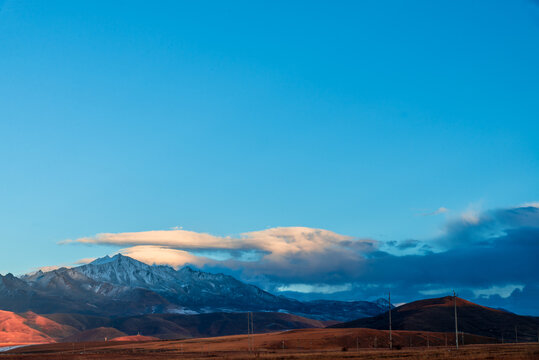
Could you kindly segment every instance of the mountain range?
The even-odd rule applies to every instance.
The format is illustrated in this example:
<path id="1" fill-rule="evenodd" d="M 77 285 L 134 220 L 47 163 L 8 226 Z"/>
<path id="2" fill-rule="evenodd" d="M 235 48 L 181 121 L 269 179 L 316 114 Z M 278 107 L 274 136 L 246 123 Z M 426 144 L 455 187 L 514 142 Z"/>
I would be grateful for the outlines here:
<path id="1" fill-rule="evenodd" d="M 169 266 L 161 265 L 149 265 L 129 257 L 119 254 L 112 257 L 102 257 L 88 264 L 70 268 L 62 268 L 45 272 L 41 270 L 18 278 L 10 274 L 0 277 L 0 309 L 19 313 L 30 311 L 41 314 L 70 313 L 110 317 L 124 317 L 151 314 L 203 314 L 221 312 L 228 313 L 252 311 L 257 312 L 277 312 L 293 314 L 319 320 L 329 320 L 344 321 L 377 315 L 388 309 L 389 303 L 383 298 L 375 302 L 361 301 L 331 301 L 327 300 L 307 301 L 300 301 L 286 297 L 274 295 L 255 286 L 240 281 L 229 275 L 204 272 L 186 266 L 177 270 Z"/>
<path id="2" fill-rule="evenodd" d="M 84 314 L 75 314 L 59 313 L 39 315 L 32 312 L 16 313 L 0 310 L 0 343 L 5 345 L 34 343 L 96 341 L 123 339 L 127 341 L 159 339 L 182 339 L 247 334 L 247 313 L 218 312 L 192 315 L 178 314 L 149 314 L 121 317 L 109 317 Z M 454 299 L 450 297 L 420 300 L 392 309 L 392 322 L 395 344 L 405 346 L 413 344 L 417 346 L 426 346 L 429 337 L 432 345 L 454 344 Z M 535 317 L 516 315 L 505 311 L 484 307 L 457 297 L 457 306 L 459 333 L 459 343 L 464 344 L 503 341 L 508 342 L 523 341 L 537 341 L 537 330 L 539 326 L 539 318 Z M 367 337 L 361 339 L 362 343 L 372 341 L 373 336 L 379 336 L 379 345 L 387 346 L 389 318 L 387 312 L 380 315 L 342 323 L 315 320 L 291 314 L 271 312 L 254 312 L 253 317 L 254 329 L 256 333 L 276 333 L 292 329 L 320 329 L 327 327 L 328 331 L 325 336 L 333 338 L 339 334 L 339 330 L 351 330 L 355 335 L 357 331 Z M 350 339 L 355 343 L 357 334 Z"/>

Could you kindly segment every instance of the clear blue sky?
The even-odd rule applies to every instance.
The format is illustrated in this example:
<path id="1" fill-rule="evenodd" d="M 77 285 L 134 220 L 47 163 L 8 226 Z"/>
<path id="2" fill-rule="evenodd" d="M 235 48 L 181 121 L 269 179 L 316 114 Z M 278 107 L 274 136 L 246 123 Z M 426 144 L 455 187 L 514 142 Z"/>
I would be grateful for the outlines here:
<path id="1" fill-rule="evenodd" d="M 106 254 L 104 247 L 58 246 L 56 242 L 106 232 L 158 230 L 176 227 L 219 235 L 229 235 L 277 226 L 306 226 L 331 230 L 341 234 L 387 240 L 434 237 L 450 215 L 463 212 L 471 206 L 486 209 L 511 206 L 539 200 L 539 6 L 532 1 L 242 1 L 123 1 L 0 1 L 0 273 L 26 271 L 36 266 L 59 264 Z M 442 207 L 451 210 L 439 216 L 418 216 Z"/>

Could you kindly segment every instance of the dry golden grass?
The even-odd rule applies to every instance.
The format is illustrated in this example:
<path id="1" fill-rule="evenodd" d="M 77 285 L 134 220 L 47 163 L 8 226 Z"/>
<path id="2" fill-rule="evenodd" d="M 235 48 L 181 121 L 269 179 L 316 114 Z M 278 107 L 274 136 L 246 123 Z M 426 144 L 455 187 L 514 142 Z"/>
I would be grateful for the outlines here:
<path id="1" fill-rule="evenodd" d="M 69 343 L 64 345 L 63 349 L 57 348 L 56 351 L 44 353 L 12 354 L 0 355 L 0 359 L 19 360 L 27 359 L 32 360 L 38 359 L 51 360 L 113 359 L 117 360 L 130 359 L 134 360 L 145 359 L 227 359 L 231 360 L 252 359 L 280 359 L 284 360 L 301 359 L 327 360 L 334 359 L 356 359 L 373 360 L 377 359 L 438 360 L 452 359 L 473 360 L 524 360 L 539 359 L 539 344 L 535 343 L 525 344 L 507 344 L 467 345 L 458 350 L 446 348 L 416 348 L 401 350 L 361 349 L 357 351 L 312 351 L 290 350 L 265 351 L 249 353 L 244 351 L 218 351 L 182 352 L 177 349 L 145 349 L 144 343 L 129 349 L 128 344 L 123 344 L 123 349 L 103 348 L 96 348 L 84 349 L 76 347 L 74 352 Z"/>
<path id="2" fill-rule="evenodd" d="M 117 360 L 130 359 L 226 359 L 234 360 L 247 359 L 367 359 L 393 359 L 424 360 L 429 359 L 442 360 L 446 359 L 509 360 L 539 359 L 539 343 L 517 344 L 479 344 L 462 346 L 457 352 L 453 346 L 423 346 L 425 339 L 429 338 L 431 344 L 445 340 L 445 333 L 394 331 L 395 344 L 409 344 L 410 340 L 415 347 L 404 347 L 400 350 L 388 350 L 384 341 L 388 331 L 365 329 L 305 329 L 265 334 L 258 334 L 254 336 L 255 351 L 251 352 L 247 351 L 247 336 L 243 335 L 198 339 L 163 341 L 131 342 L 58 343 L 20 348 L 0 356 L 0 360 L 45 359 L 73 360 L 84 359 L 113 359 Z M 378 339 L 377 345 L 385 348 L 372 348 L 374 338 Z M 479 342 L 492 341 L 492 339 L 476 337 Z M 359 350 L 356 350 L 356 339 L 359 339 Z M 281 348 L 284 340 L 285 349 Z"/>

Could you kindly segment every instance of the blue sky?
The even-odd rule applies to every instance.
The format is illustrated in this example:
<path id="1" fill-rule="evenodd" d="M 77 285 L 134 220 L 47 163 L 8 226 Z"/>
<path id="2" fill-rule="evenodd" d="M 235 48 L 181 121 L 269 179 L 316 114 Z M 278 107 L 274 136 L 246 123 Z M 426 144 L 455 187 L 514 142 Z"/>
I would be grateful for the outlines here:
<path id="1" fill-rule="evenodd" d="M 323 229 L 348 236 L 387 242 L 414 239 L 427 242 L 440 237 L 448 225 L 465 214 L 508 208 L 539 200 L 539 6 L 534 1 L 406 1 L 210 2 L 142 2 L 0 1 L 0 244 L 0 273 L 20 273 L 39 266 L 65 264 L 118 251 L 118 246 L 59 246 L 56 242 L 108 233 L 138 232 L 178 228 L 225 237 L 277 227 L 298 226 Z M 448 211 L 425 217 L 443 206 Z"/>

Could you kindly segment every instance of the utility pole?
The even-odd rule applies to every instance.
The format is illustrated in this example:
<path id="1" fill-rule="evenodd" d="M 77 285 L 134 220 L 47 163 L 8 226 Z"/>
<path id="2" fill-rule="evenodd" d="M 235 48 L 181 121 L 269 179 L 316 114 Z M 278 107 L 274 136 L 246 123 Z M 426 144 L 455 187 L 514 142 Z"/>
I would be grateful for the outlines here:
<path id="1" fill-rule="evenodd" d="M 247 331 L 248 335 L 247 339 L 248 341 L 248 349 L 250 352 L 254 350 L 254 338 L 253 340 L 254 328 L 253 315 L 252 311 L 247 313 L 248 327 Z"/>
<path id="2" fill-rule="evenodd" d="M 389 348 L 392 349 L 392 330 L 391 313 L 391 303 L 390 290 L 389 293 L 388 299 L 389 305 Z"/>
<path id="3" fill-rule="evenodd" d="M 456 296 L 455 291 L 453 291 L 454 303 L 454 307 L 455 325 L 455 336 L 456 348 L 458 351 L 459 346 L 458 341 L 458 330 L 457 313 Z"/>
<path id="4" fill-rule="evenodd" d="M 518 336 L 517 327 L 515 324 L 515 343 L 518 343 Z"/>

